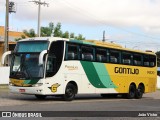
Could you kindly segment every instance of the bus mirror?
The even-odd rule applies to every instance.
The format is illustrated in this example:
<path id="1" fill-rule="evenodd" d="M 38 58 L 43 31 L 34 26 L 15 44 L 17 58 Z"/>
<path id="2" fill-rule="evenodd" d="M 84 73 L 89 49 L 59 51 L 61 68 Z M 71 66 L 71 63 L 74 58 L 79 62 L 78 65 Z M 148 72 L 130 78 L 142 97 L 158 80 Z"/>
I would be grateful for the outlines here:
<path id="1" fill-rule="evenodd" d="M 46 53 L 47 55 L 47 50 L 44 50 L 40 53 L 39 58 L 39 65 L 42 65 L 43 63 L 43 58 Z"/>
<path id="2" fill-rule="evenodd" d="M 6 51 L 8 52 L 3 53 L 2 58 L 2 65 L 6 64 L 5 63 L 5 60 L 6 56 L 10 55 L 11 53 L 11 51 Z"/>

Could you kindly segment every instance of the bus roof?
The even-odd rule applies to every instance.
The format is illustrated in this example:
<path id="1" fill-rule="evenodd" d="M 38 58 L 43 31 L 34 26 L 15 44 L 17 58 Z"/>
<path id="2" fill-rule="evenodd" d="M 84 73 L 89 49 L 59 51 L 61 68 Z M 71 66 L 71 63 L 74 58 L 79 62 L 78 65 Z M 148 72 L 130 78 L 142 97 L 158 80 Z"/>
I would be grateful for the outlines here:
<path id="1" fill-rule="evenodd" d="M 102 47 L 106 47 L 115 49 L 127 51 L 140 53 L 151 54 L 155 54 L 154 52 L 150 51 L 146 51 L 146 52 L 144 51 L 136 50 L 125 48 L 118 44 L 107 42 L 100 41 L 94 40 L 81 40 L 69 39 L 58 37 L 37 37 L 33 38 L 29 38 L 21 40 L 18 42 L 27 41 L 33 41 L 37 40 L 39 41 L 41 40 L 46 41 L 44 40 L 52 42 L 53 41 L 62 41 L 60 40 L 65 41 L 69 41 L 75 43 L 85 44 L 98 46 Z"/>
<path id="2" fill-rule="evenodd" d="M 27 38 L 19 41 L 19 42 L 26 41 L 36 41 L 34 40 L 42 41 L 40 40 L 45 41 L 51 41 L 49 42 L 55 41 L 59 41 L 60 40 L 65 41 L 69 41 L 69 39 L 57 37 L 35 37 L 33 38 Z"/>
<path id="3" fill-rule="evenodd" d="M 106 47 L 115 49 L 127 51 L 141 53 L 147 54 L 151 54 L 155 55 L 155 53 L 151 51 L 143 51 L 131 49 L 122 47 L 121 45 L 113 43 L 100 41 L 94 40 L 82 40 L 84 41 L 78 40 L 69 40 L 72 42 L 85 44 L 94 45 L 102 47 Z"/>

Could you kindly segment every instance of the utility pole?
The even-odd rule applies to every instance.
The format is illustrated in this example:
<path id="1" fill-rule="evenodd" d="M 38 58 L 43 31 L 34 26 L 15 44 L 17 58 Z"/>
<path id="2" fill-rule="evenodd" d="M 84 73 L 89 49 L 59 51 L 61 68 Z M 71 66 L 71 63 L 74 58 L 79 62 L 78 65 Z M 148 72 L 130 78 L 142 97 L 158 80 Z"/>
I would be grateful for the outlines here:
<path id="1" fill-rule="evenodd" d="M 5 31 L 4 44 L 4 52 L 8 51 L 8 38 L 9 24 L 9 0 L 6 0 L 6 10 L 5 23 Z"/>
<path id="2" fill-rule="evenodd" d="M 103 31 L 103 40 L 101 41 L 105 42 L 105 31 Z"/>
<path id="3" fill-rule="evenodd" d="M 9 40 L 9 13 L 15 12 L 14 13 L 16 12 L 15 7 L 15 3 L 13 2 L 9 2 L 9 0 L 6 0 L 6 10 L 5 23 L 5 29 L 4 42 L 4 52 L 8 51 L 9 49 L 8 40 L 9 42 L 8 38 Z"/>
<path id="4" fill-rule="evenodd" d="M 49 4 L 45 2 L 41 2 L 41 0 L 38 1 L 34 0 L 35 1 L 31 1 L 29 2 L 33 2 L 38 5 L 38 21 L 37 34 L 39 38 L 41 34 L 40 28 L 40 24 L 41 20 L 40 22 L 41 16 L 41 5 L 45 5 L 43 6 L 47 5 L 48 8 Z"/>

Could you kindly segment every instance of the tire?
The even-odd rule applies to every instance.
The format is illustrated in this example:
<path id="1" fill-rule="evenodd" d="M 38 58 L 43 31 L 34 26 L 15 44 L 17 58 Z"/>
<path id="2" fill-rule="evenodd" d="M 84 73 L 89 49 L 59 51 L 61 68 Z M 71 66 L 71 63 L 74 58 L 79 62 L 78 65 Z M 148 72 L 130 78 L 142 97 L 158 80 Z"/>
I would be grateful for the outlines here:
<path id="1" fill-rule="evenodd" d="M 144 86 L 143 85 L 139 85 L 137 91 L 136 89 L 136 93 L 135 98 L 137 99 L 141 99 L 143 95 L 144 91 Z"/>
<path id="2" fill-rule="evenodd" d="M 106 98 L 108 98 L 108 94 L 101 94 L 101 97 Z"/>
<path id="3" fill-rule="evenodd" d="M 136 92 L 136 87 L 135 86 L 131 84 L 129 88 L 129 93 L 128 91 L 127 97 L 128 99 L 132 99 L 135 98 Z"/>
<path id="4" fill-rule="evenodd" d="M 42 100 L 43 100 L 48 96 L 44 95 L 35 95 L 36 98 Z"/>
<path id="5" fill-rule="evenodd" d="M 70 101 L 74 100 L 76 92 L 76 87 L 74 85 L 69 83 L 66 87 L 65 94 L 64 93 L 63 97 L 65 101 Z"/>
<path id="6" fill-rule="evenodd" d="M 102 94 L 100 95 L 104 98 L 116 98 L 117 96 L 117 94 Z"/>

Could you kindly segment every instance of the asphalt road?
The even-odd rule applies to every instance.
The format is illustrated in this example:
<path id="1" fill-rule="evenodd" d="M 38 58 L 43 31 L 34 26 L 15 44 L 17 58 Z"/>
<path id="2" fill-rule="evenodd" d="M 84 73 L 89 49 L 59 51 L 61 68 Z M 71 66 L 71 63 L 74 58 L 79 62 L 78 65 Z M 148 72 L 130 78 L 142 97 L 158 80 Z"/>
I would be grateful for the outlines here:
<path id="1" fill-rule="evenodd" d="M 142 99 L 125 99 L 120 97 L 116 98 L 109 98 L 105 99 L 103 98 L 99 95 L 78 95 L 74 101 L 68 102 L 64 101 L 60 98 L 58 98 L 50 96 L 45 99 L 47 100 L 38 100 L 32 95 L 12 94 L 6 89 L 0 89 L 0 110 L 1 112 L 6 111 L 12 111 L 12 112 L 16 111 L 20 112 L 31 111 L 37 112 L 39 111 L 43 115 L 42 117 L 46 114 L 49 116 L 54 116 L 54 114 L 56 114 L 54 118 L 58 117 L 57 119 L 68 119 L 65 117 L 71 117 L 70 120 L 75 120 L 90 119 L 92 118 L 89 117 L 93 117 L 92 120 L 97 118 L 98 116 L 98 119 L 127 119 L 125 120 L 131 119 L 136 120 L 136 116 L 140 119 L 160 119 L 160 118 L 156 116 L 156 114 L 160 114 L 160 90 L 158 90 L 154 93 L 149 93 L 144 95 Z M 144 117 L 143 115 L 148 115 L 149 112 L 149 115 L 155 115 L 155 116 L 148 116 Z M 43 113 L 43 111 L 49 111 L 48 113 Z M 139 113 L 143 117 L 138 117 Z M 127 118 L 121 118 L 122 116 L 126 116 Z M 46 119 L 53 119 L 53 118 L 49 117 Z M 59 112 L 55 112 L 53 111 L 61 111 Z M 115 112 L 110 112 L 112 111 L 117 111 Z M 117 115 L 118 117 L 113 117 Z M 132 112 L 127 112 L 127 111 L 131 111 Z M 132 117 L 127 117 L 130 116 L 131 115 Z M 101 112 L 104 111 L 106 112 Z M 105 117 L 108 116 L 110 117 Z M 18 119 L 20 118 L 15 118 Z M 39 119 L 41 118 L 36 118 Z"/>

